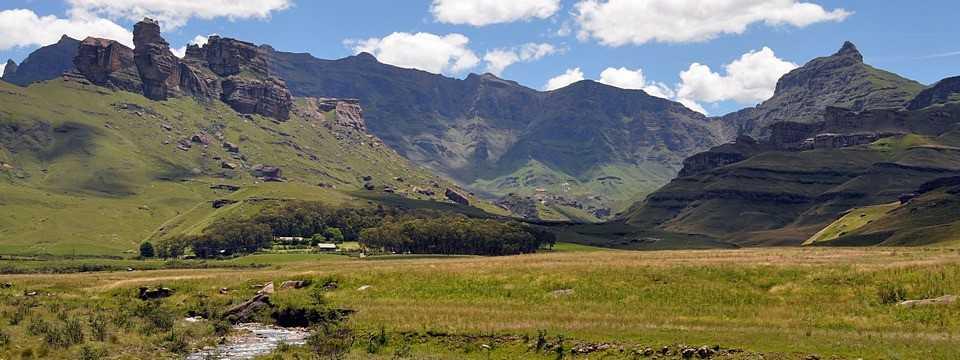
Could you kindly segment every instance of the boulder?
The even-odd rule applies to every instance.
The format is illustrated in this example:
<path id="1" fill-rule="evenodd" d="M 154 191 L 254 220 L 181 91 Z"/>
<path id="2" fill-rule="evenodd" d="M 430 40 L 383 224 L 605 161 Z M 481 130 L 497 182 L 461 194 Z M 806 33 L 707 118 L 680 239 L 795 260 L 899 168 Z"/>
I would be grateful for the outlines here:
<path id="1" fill-rule="evenodd" d="M 199 132 L 192 135 L 190 140 L 194 143 L 198 143 L 204 145 L 209 145 L 211 141 L 210 136 L 205 133 L 201 132 Z"/>
<path id="2" fill-rule="evenodd" d="M 265 181 L 282 181 L 282 171 L 279 167 L 260 164 L 256 164 L 251 168 L 251 172 L 253 176 L 260 178 Z"/>
<path id="3" fill-rule="evenodd" d="M 223 199 L 212 200 L 212 207 L 216 209 L 217 209 L 237 203 L 237 200 Z"/>
<path id="4" fill-rule="evenodd" d="M 270 295 L 265 293 L 259 293 L 252 298 L 244 302 L 227 309 L 222 315 L 223 318 L 234 324 L 248 322 L 254 319 L 261 310 L 272 307 L 270 300 Z"/>
<path id="5" fill-rule="evenodd" d="M 147 287 L 140 287 L 139 289 L 138 298 L 142 300 L 153 300 L 160 299 L 172 296 L 174 292 L 174 290 L 167 288 L 160 287 L 162 288 L 151 289 Z"/>
<path id="6" fill-rule="evenodd" d="M 234 170 L 238 168 L 238 166 L 237 164 L 225 161 L 224 161 L 222 162 L 221 163 L 221 168 L 223 169 Z"/>
<path id="7" fill-rule="evenodd" d="M 283 289 L 300 289 L 308 286 L 312 283 L 310 281 L 304 280 L 295 281 L 291 280 L 292 281 L 285 281 L 281 284 L 280 288 Z"/>
<path id="8" fill-rule="evenodd" d="M 165 100 L 177 94 L 179 90 L 180 74 L 180 63 L 178 59 L 170 50 L 169 45 L 161 35 L 159 22 L 146 18 L 134 26 L 134 60 L 143 84 L 142 88 L 144 96 L 153 100 Z"/>
<path id="9" fill-rule="evenodd" d="M 452 188 L 447 188 L 445 194 L 446 198 L 456 203 L 463 205 L 470 205 L 470 202 L 467 196 L 463 193 L 459 191 Z"/>
<path id="10" fill-rule="evenodd" d="M 903 301 L 897 304 L 898 306 L 903 307 L 911 308 L 915 307 L 936 306 L 950 305 L 956 303 L 960 297 L 953 295 L 946 295 L 941 297 L 931 299 L 915 300 L 911 300 Z"/>
<path id="11" fill-rule="evenodd" d="M 226 152 L 231 153 L 238 153 L 241 151 L 240 150 L 239 146 L 230 142 L 223 142 L 222 146 Z"/>

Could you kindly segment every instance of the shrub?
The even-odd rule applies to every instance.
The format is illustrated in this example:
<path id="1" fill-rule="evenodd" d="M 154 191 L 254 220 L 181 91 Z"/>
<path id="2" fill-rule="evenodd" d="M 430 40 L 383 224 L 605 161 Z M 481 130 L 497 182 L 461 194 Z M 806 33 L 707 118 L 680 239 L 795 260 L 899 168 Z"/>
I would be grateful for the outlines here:
<path id="1" fill-rule="evenodd" d="M 906 289 L 902 285 L 896 284 L 882 284 L 878 289 L 878 297 L 880 304 L 894 304 L 906 300 L 907 296 L 906 293 Z"/>
<path id="2" fill-rule="evenodd" d="M 144 241 L 140 246 L 139 251 L 141 259 L 142 258 L 153 258 L 155 255 L 154 247 L 152 243 L 148 241 Z"/>
<path id="3" fill-rule="evenodd" d="M 309 336 L 307 340 L 307 344 L 318 357 L 325 359 L 341 359 L 349 352 L 353 345 L 355 340 L 352 330 L 338 324 L 326 324 Z"/>

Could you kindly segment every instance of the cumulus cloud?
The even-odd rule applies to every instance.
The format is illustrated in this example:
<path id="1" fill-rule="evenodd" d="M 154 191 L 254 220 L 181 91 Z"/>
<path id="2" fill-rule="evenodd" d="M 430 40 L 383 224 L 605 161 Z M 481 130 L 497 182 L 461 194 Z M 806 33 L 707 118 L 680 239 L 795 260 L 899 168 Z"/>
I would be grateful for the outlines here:
<path id="1" fill-rule="evenodd" d="M 796 27 L 805 27 L 815 23 L 829 21 L 842 21 L 853 13 L 841 8 L 828 10 L 814 3 L 792 0 L 580 0 L 574 7 L 574 15 L 579 26 L 578 37 L 583 40 L 594 39 L 607 46 L 638 45 L 650 42 L 677 43 L 707 41 L 723 34 L 742 34 L 750 24 L 761 23 L 772 26 L 788 25 Z"/>
<path id="2" fill-rule="evenodd" d="M 6 63 L 4 62 L 0 62 L 0 75 L 2 75 L 5 69 Z"/>
<path id="3" fill-rule="evenodd" d="M 743 55 L 738 59 L 724 66 L 725 73 L 721 74 L 713 71 L 709 66 L 697 63 L 691 64 L 688 69 L 680 73 L 680 83 L 676 91 L 676 96 L 687 101 L 706 102 L 735 101 L 742 104 L 753 104 L 770 98 L 773 94 L 778 80 L 786 73 L 798 67 L 797 64 L 778 58 L 770 48 L 765 47 L 758 51 L 751 51 Z"/>
<path id="4" fill-rule="evenodd" d="M 210 19 L 224 17 L 232 20 L 257 18 L 261 19 L 268 18 L 273 12 L 287 9 L 292 6 L 292 0 L 205 0 L 201 1 L 191 0 L 67 0 L 71 8 L 70 13 L 75 14 L 90 14 L 138 21 L 144 17 L 150 17 L 160 21 L 166 30 L 182 27 L 190 18 Z"/>
<path id="5" fill-rule="evenodd" d="M 187 46 L 192 45 L 198 45 L 202 46 L 208 42 L 209 36 L 214 36 L 219 34 L 211 34 L 207 36 L 199 35 L 196 36 L 184 46 L 179 48 L 175 48 L 171 49 L 172 53 L 176 56 L 180 58 L 185 57 Z"/>
<path id="6" fill-rule="evenodd" d="M 650 95 L 663 98 L 674 98 L 674 92 L 670 87 L 665 84 L 657 82 L 648 82 L 642 70 L 638 69 L 633 70 L 624 67 L 618 68 L 614 68 L 610 67 L 601 72 L 599 82 L 609 85 L 625 89 L 631 89 L 642 90 Z"/>
<path id="7" fill-rule="evenodd" d="M 574 83 L 580 81 L 584 80 L 584 74 L 578 66 L 577 68 L 569 69 L 563 74 L 559 75 L 548 80 L 544 87 L 544 90 L 550 91 L 562 88 Z"/>
<path id="8" fill-rule="evenodd" d="M 396 32 L 382 38 L 372 38 L 364 40 L 347 40 L 346 44 L 351 47 L 355 53 L 367 52 L 373 54 L 379 61 L 401 67 L 418 69 L 434 73 L 457 74 L 477 66 L 481 60 L 474 52 L 468 48 L 469 38 L 461 34 L 454 33 L 442 36 L 422 32 L 413 34 L 402 32 Z"/>
<path id="9" fill-rule="evenodd" d="M 487 64 L 487 71 L 499 76 L 508 67 L 519 62 L 530 62 L 538 60 L 544 57 L 558 52 L 559 51 L 555 46 L 545 43 L 528 43 L 517 47 L 506 49 L 497 49 L 487 52 L 484 57 L 484 60 Z"/>
<path id="10" fill-rule="evenodd" d="M 493 24 L 535 19 L 545 19 L 556 13 L 560 8 L 560 0 L 434 0 L 430 10 L 436 20 L 440 22 L 454 24 L 466 24 L 474 26 L 483 26 Z"/>
<path id="11" fill-rule="evenodd" d="M 132 33 L 123 27 L 109 20 L 93 17 L 75 15 L 68 18 L 61 18 L 53 15 L 41 16 L 27 9 L 0 10 L 0 50 L 6 50 L 16 47 L 44 46 L 55 43 L 64 35 L 81 40 L 89 36 L 106 38 L 118 41 L 128 46 L 132 46 Z"/>

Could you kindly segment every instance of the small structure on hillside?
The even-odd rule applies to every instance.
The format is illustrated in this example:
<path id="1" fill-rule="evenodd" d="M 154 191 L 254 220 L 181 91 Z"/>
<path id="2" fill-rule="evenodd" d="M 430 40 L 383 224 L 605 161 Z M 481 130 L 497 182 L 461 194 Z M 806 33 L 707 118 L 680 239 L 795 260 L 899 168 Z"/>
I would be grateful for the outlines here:
<path id="1" fill-rule="evenodd" d="M 333 252 L 338 251 L 338 247 L 337 244 L 333 243 L 320 243 L 316 245 L 316 249 L 321 252 Z"/>

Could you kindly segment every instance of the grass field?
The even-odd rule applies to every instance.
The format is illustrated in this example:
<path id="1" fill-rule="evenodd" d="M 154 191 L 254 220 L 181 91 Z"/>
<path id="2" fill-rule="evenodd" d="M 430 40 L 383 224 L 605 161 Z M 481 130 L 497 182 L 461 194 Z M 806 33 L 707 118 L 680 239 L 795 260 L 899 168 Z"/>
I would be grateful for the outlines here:
<path id="1" fill-rule="evenodd" d="M 178 292 L 162 304 L 182 318 L 198 299 L 225 307 L 251 295 L 250 284 L 306 278 L 336 278 L 340 287 L 326 295 L 331 305 L 357 310 L 347 323 L 358 335 L 385 329 L 391 341 L 371 354 L 364 335 L 358 336 L 349 358 L 461 358 L 557 358 L 554 352 L 536 351 L 532 346 L 540 330 L 554 343 L 562 335 L 567 353 L 578 345 L 608 343 L 618 346 L 589 358 L 633 358 L 631 350 L 683 344 L 745 350 L 736 358 L 803 359 L 814 353 L 822 358 L 905 359 L 956 359 L 960 342 L 960 304 L 920 308 L 903 308 L 892 304 L 901 298 L 920 299 L 960 293 L 960 251 L 951 249 L 827 248 L 635 252 L 606 250 L 579 245 L 560 244 L 554 252 L 510 257 L 443 257 L 387 258 L 374 261 L 334 255 L 266 254 L 231 260 L 232 264 L 269 264 L 259 268 L 185 269 L 45 275 L 9 275 L 2 278 L 14 288 L 0 290 L 0 322 L 9 341 L 0 347 L 0 358 L 14 358 L 29 348 L 36 352 L 43 344 L 29 335 L 25 325 L 6 326 L 25 290 L 40 291 L 40 306 L 56 306 L 58 311 L 93 315 L 102 302 L 131 294 L 137 286 L 167 286 Z M 130 347 L 115 351 L 115 358 L 174 357 L 157 339 L 142 341 L 161 345 Z M 209 330 L 195 329 L 189 346 L 212 343 L 216 338 Z M 114 341 L 87 341 L 105 349 L 114 349 L 130 342 L 122 336 Z M 67 358 L 79 354 L 81 346 L 73 346 L 47 356 Z M 286 349 L 272 358 L 293 358 L 298 349 Z M 218 294 L 220 287 L 238 289 L 237 293 Z"/>

